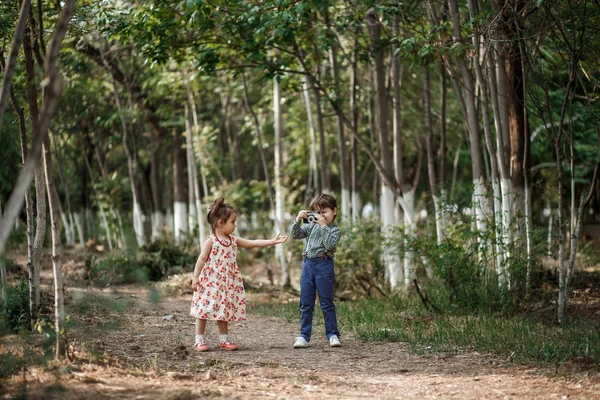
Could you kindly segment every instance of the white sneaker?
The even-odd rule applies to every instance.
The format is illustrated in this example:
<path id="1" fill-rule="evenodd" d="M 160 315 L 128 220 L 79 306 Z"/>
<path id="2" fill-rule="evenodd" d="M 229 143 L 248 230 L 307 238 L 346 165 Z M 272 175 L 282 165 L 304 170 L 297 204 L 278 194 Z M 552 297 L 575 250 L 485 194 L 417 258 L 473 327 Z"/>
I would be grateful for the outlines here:
<path id="1" fill-rule="evenodd" d="M 300 336 L 296 338 L 294 343 L 293 348 L 305 348 L 309 347 L 309 343 L 304 337 Z"/>
<path id="2" fill-rule="evenodd" d="M 330 347 L 341 347 L 341 343 L 339 339 L 336 335 L 334 335 L 329 338 Z"/>

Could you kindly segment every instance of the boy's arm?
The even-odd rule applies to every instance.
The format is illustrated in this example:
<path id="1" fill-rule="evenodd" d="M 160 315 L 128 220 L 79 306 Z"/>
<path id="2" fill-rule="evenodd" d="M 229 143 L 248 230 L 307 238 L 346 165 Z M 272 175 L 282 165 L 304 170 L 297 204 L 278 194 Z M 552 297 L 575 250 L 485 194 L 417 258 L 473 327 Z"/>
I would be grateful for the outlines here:
<path id="1" fill-rule="evenodd" d="M 334 253 L 341 236 L 341 229 L 337 226 L 333 226 L 325 225 L 323 226 L 318 226 L 315 233 L 320 239 L 325 249 L 329 253 Z"/>
<path id="2" fill-rule="evenodd" d="M 290 228 L 290 234 L 292 238 L 297 239 L 303 239 L 307 237 L 310 230 L 310 226 L 315 224 L 301 224 L 295 220 L 291 223 Z"/>

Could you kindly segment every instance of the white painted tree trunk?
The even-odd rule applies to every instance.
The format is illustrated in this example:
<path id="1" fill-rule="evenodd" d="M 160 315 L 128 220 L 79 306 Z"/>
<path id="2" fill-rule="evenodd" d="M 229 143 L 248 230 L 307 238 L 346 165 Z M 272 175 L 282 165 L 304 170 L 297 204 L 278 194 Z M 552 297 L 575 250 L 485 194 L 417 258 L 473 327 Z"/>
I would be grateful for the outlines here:
<path id="1" fill-rule="evenodd" d="M 187 215 L 187 208 L 185 202 L 174 202 L 174 227 L 173 225 L 174 232 L 174 236 L 176 241 L 180 241 L 185 233 L 188 232 Z"/>
<path id="2" fill-rule="evenodd" d="M 75 245 L 74 234 L 73 225 L 69 221 L 69 217 L 64 213 L 66 212 L 61 212 L 60 214 L 62 223 L 64 227 L 65 233 L 66 245 L 72 247 Z"/>
<path id="3" fill-rule="evenodd" d="M 82 218 L 80 213 L 74 211 L 73 215 L 74 223 L 77 230 L 77 232 L 79 243 L 82 249 L 85 248 L 85 236 L 83 228 Z"/>
<path id="4" fill-rule="evenodd" d="M 152 213 L 151 221 L 152 231 L 151 236 L 152 240 L 157 240 L 160 236 L 164 221 L 164 217 L 162 213 L 160 211 L 156 211 Z"/>
<path id="5" fill-rule="evenodd" d="M 174 217 L 172 209 L 168 206 L 166 213 L 164 221 L 164 223 L 167 227 L 169 231 L 174 233 L 175 232 L 174 227 Z"/>
<path id="6" fill-rule="evenodd" d="M 360 196 L 358 192 L 353 190 L 352 195 L 352 222 L 357 224 L 361 216 L 361 205 Z"/>
<path id="7" fill-rule="evenodd" d="M 104 227 L 107 243 L 108 241 L 109 250 L 112 251 L 114 247 L 113 248 L 112 237 L 112 233 L 110 227 L 108 223 L 108 219 L 107 219 L 105 210 L 101 207 L 100 210 L 101 218 L 103 227 Z"/>
<path id="8" fill-rule="evenodd" d="M 404 255 L 404 284 L 407 289 L 410 286 L 415 278 L 415 259 L 414 252 L 410 247 L 408 243 L 416 237 L 416 219 L 414 203 L 415 199 L 415 194 L 414 190 L 410 190 L 403 193 L 403 204 L 404 226 L 404 233 L 405 237 L 404 242 L 405 246 Z"/>
<path id="9" fill-rule="evenodd" d="M 274 168 L 275 192 L 275 231 L 283 234 L 286 230 L 284 224 L 284 220 L 285 200 L 283 191 L 282 180 L 283 152 L 283 136 L 281 123 L 282 119 L 281 113 L 280 102 L 279 84 L 276 76 L 273 79 L 273 101 L 275 128 L 275 144 L 274 149 L 275 153 Z M 276 256 L 280 262 L 282 274 L 282 287 L 289 287 L 291 283 L 283 245 L 278 245 L 276 248 Z"/>
<path id="10" fill-rule="evenodd" d="M 143 217 L 141 208 L 139 202 L 135 202 L 133 205 L 133 217 L 134 229 L 138 246 L 144 246 L 146 241 L 144 234 Z M 124 241 L 124 235 L 122 232 L 123 239 Z"/>
<path id="11" fill-rule="evenodd" d="M 403 284 L 405 279 L 399 253 L 398 246 L 384 245 L 382 248 L 382 256 L 388 281 L 392 291 L 399 289 L 401 284 Z M 382 236 L 385 241 L 395 239 L 391 231 L 391 227 L 396 226 L 394 192 L 387 186 L 382 184 L 381 189 L 380 209 L 381 221 Z"/>
<path id="12" fill-rule="evenodd" d="M 501 235 L 503 247 L 502 250 L 504 260 L 511 258 L 511 246 L 513 239 L 511 224 L 512 216 L 512 183 L 510 179 L 501 179 L 502 201 L 502 226 Z M 511 285 L 510 277 L 506 271 L 507 266 L 503 263 L 496 266 L 497 268 L 498 279 L 500 287 L 510 289 Z"/>

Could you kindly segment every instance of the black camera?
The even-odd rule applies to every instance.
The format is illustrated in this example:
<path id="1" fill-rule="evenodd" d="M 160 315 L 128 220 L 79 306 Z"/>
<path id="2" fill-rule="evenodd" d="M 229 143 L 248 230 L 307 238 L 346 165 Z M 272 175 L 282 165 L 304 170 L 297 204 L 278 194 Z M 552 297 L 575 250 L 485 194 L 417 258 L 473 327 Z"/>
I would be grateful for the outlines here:
<path id="1" fill-rule="evenodd" d="M 319 212 L 315 211 L 307 211 L 306 213 L 308 217 L 302 220 L 306 223 L 316 223 L 317 221 L 317 217 L 319 214 Z"/>

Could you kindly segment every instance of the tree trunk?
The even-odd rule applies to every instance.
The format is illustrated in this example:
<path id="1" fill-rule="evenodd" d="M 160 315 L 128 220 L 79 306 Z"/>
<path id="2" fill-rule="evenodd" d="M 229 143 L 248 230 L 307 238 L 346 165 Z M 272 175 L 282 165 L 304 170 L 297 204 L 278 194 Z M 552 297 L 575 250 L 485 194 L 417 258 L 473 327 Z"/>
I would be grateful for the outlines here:
<path id="1" fill-rule="evenodd" d="M 321 176 L 321 189 L 323 193 L 331 193 L 328 164 L 326 154 L 326 148 L 325 131 L 322 111 L 321 96 L 319 90 L 316 86 L 313 86 L 313 90 L 315 95 L 315 104 L 317 120 L 317 124 L 319 132 L 319 161 Z"/>
<path id="2" fill-rule="evenodd" d="M 424 88 L 423 90 L 424 96 L 425 125 L 426 141 L 427 167 L 431 193 L 433 201 L 435 213 L 435 219 L 437 243 L 439 245 L 443 242 L 444 230 L 442 214 L 442 207 L 438 187 L 436 172 L 435 159 L 433 145 L 433 129 L 432 124 L 431 101 L 430 78 L 430 74 L 429 67 L 426 66 L 424 72 Z"/>
<path id="3" fill-rule="evenodd" d="M 50 144 L 50 140 L 47 136 L 44 145 L 44 166 L 46 185 L 48 196 L 48 203 L 50 210 L 50 221 L 52 244 L 52 260 L 54 276 L 55 300 L 55 322 L 56 344 L 56 357 L 60 358 L 65 355 L 66 345 L 66 337 L 64 331 L 65 318 L 64 301 L 64 284 L 62 274 L 62 260 L 61 255 L 62 247 L 59 222 L 60 222 L 59 202 L 52 174 L 52 164 Z"/>
<path id="4" fill-rule="evenodd" d="M 195 151 L 195 155 L 196 153 L 200 162 L 200 167 L 202 184 L 204 196 L 208 196 L 209 192 L 206 174 L 207 162 L 203 154 L 201 143 L 199 145 L 199 149 Z M 192 86 L 188 96 L 188 100 L 191 104 L 191 108 L 194 124 L 195 130 L 195 134 L 200 134 L 200 127 L 195 98 L 199 97 Z M 195 143 L 192 141 L 192 145 Z M 208 212 L 208 209 L 205 211 Z"/>
<path id="5" fill-rule="evenodd" d="M 388 127 L 388 115 L 387 92 L 385 85 L 385 76 L 384 55 L 381 43 L 381 36 L 378 15 L 374 9 L 370 9 L 367 13 L 366 20 L 371 40 L 371 45 L 375 66 L 375 70 L 378 112 L 378 139 L 383 169 L 389 174 L 394 170 L 392 155 L 390 149 Z M 403 271 L 400 262 L 399 255 L 394 246 L 385 246 L 383 254 L 384 263 L 391 289 L 395 291 L 402 282 L 413 278 L 406 275 L 407 271 Z M 381 192 L 381 207 L 382 233 L 386 236 L 390 234 L 389 228 L 395 224 L 395 209 L 394 192 L 387 182 L 382 181 Z M 408 268 L 409 272 L 414 269 Z"/>
<path id="6" fill-rule="evenodd" d="M 352 215 L 352 223 L 357 224 L 361 216 L 361 208 L 357 172 L 358 156 L 356 139 L 352 135 L 351 142 L 351 181 Z M 358 130 L 358 124 L 359 116 L 357 104 L 358 72 L 357 66 L 358 52 L 358 35 L 360 31 L 360 27 L 356 27 L 356 32 L 353 55 L 350 88 L 350 106 L 352 122 L 353 126 Z"/>
<path id="7" fill-rule="evenodd" d="M 481 232 L 485 238 L 486 226 L 485 222 L 488 209 L 486 202 L 487 195 L 483 170 L 483 166 L 481 150 L 481 142 L 479 129 L 475 94 L 475 90 L 472 73 L 469 69 L 464 59 L 458 57 L 458 62 L 464 88 L 463 92 L 464 96 L 465 116 L 468 125 L 473 184 L 473 206 L 477 230 Z M 452 24 L 452 35 L 454 44 L 462 42 L 461 31 L 461 26 L 457 0 L 450 0 L 448 1 Z M 485 247 L 482 242 L 479 248 L 481 260 L 485 259 L 484 249 Z M 456 75 L 452 75 L 453 79 L 458 79 Z M 461 86 L 456 82 L 456 86 Z"/>
<path id="8" fill-rule="evenodd" d="M 32 317 L 34 321 L 37 319 L 37 311 L 40 306 L 40 275 L 42 251 L 46 233 L 46 188 L 44 182 L 44 172 L 41 158 L 36 164 L 35 175 L 36 201 L 36 219 L 37 223 L 32 248 L 32 262 L 29 279 L 30 287 L 30 295 L 33 302 Z M 35 70 L 34 61 L 32 53 L 30 29 L 26 29 L 24 40 L 24 51 L 25 67 L 27 79 L 27 93 L 31 125 L 32 133 L 32 138 L 39 136 L 39 119 L 37 87 L 35 81 Z"/>
<path id="9" fill-rule="evenodd" d="M 310 199 L 316 194 L 320 192 L 319 183 L 319 173 L 317 165 L 317 142 L 313 118 L 311 108 L 309 88 L 313 86 L 309 76 L 305 75 L 302 79 L 303 98 L 304 98 L 308 122 L 309 126 L 310 140 L 309 172 L 309 184 L 307 185 L 306 200 Z"/>
<path id="10" fill-rule="evenodd" d="M 123 149 L 127 158 L 128 173 L 132 195 L 133 211 L 132 210 L 133 221 L 133 225 L 136 236 L 136 240 L 139 247 L 144 246 L 146 241 L 145 239 L 144 228 L 142 218 L 142 212 L 140 204 L 140 198 L 136 181 L 136 174 L 134 158 L 128 144 L 128 127 L 118 91 L 117 88 L 116 81 L 101 49 L 101 56 L 107 70 L 111 72 L 113 94 L 118 110 L 121 124 Z"/>
<path id="11" fill-rule="evenodd" d="M 204 243 L 206 235 L 205 216 L 202 204 L 202 198 L 198 176 L 198 170 L 194 147 L 194 141 L 196 138 L 196 134 L 200 134 L 200 126 L 196 104 L 195 97 L 188 83 L 186 87 L 187 95 L 187 101 L 191 110 L 191 114 L 193 121 L 193 128 L 190 132 L 191 138 L 191 154 L 193 169 L 192 179 L 193 181 L 193 188 L 195 195 L 197 218 L 197 223 L 199 227 L 199 237 L 200 243 Z M 208 196 L 208 190 L 205 171 L 205 163 L 201 152 L 199 152 L 200 156 L 201 173 L 205 196 Z"/>
<path id="12" fill-rule="evenodd" d="M 192 127 L 190 123 L 190 119 L 189 104 L 186 102 L 184 106 L 184 115 L 186 131 L 185 134 L 185 142 L 187 173 L 188 211 L 189 209 L 188 218 L 188 225 L 189 231 L 193 233 L 197 226 L 200 229 L 198 225 L 198 218 L 201 213 L 201 209 L 196 210 L 196 199 L 194 187 L 196 186 L 194 180 L 194 170 L 196 169 L 195 160 L 193 156 L 192 131 Z M 200 245 L 204 242 L 200 239 Z"/>
<path id="13" fill-rule="evenodd" d="M 184 234 L 188 232 L 185 187 L 185 154 L 182 148 L 182 136 L 180 131 L 176 129 L 173 130 L 174 140 L 174 154 L 173 158 L 174 182 L 174 235 L 176 241 L 179 242 L 182 240 Z"/>
<path id="14" fill-rule="evenodd" d="M 59 178 L 64 194 L 67 207 L 65 211 L 61 209 L 61 217 L 65 231 L 66 242 L 67 246 L 75 247 L 75 224 L 71 204 L 69 187 L 63 173 L 63 168 L 57 168 Z M 65 161 L 62 156 L 58 135 L 54 135 L 55 140 L 54 149 L 58 165 L 65 165 Z"/>
<path id="15" fill-rule="evenodd" d="M 185 105 L 185 111 L 186 129 L 187 133 L 186 138 L 186 147 L 188 159 L 188 190 L 194 194 L 189 199 L 191 212 L 193 208 L 195 220 L 193 224 L 198 227 L 199 234 L 198 236 L 199 244 L 204 243 L 206 236 L 205 228 L 203 218 L 203 212 L 201 200 L 201 196 L 197 173 L 197 165 L 195 157 L 193 144 L 194 136 L 194 132 L 198 130 L 196 121 L 194 121 L 194 128 L 190 122 L 189 107 L 190 109 L 190 97 Z M 191 107 L 195 106 L 192 102 Z M 189 221 L 193 221 L 191 217 Z"/>
<path id="16" fill-rule="evenodd" d="M 27 268 L 29 276 L 29 302 L 30 318 L 33 329 L 34 322 L 37 318 L 36 313 L 36 304 L 34 303 L 35 293 L 33 282 L 34 273 L 32 255 L 33 257 L 34 226 L 33 203 L 30 190 L 27 190 L 25 198 L 27 225 Z M 24 111 L 20 106 L 12 88 L 10 88 L 10 98 L 14 110 L 18 115 L 20 138 L 20 145 L 22 161 L 24 166 L 27 157 L 27 139 L 26 130 L 27 130 Z M 6 285 L 6 281 L 2 280 L 3 298 L 6 302 L 6 294 L 5 289 Z M 0 66 L 4 69 L 6 68 L 4 59 L 2 54 L 0 54 Z M 6 277 L 6 272 L 4 268 L 2 276 Z M 0 217 L 3 212 L 0 209 Z"/>
<path id="17" fill-rule="evenodd" d="M 2 81 L 0 88 L 0 135 L 1 135 L 4 118 L 4 114 L 7 106 L 12 78 L 15 68 L 19 50 L 23 41 L 28 18 L 30 13 L 31 5 L 31 0 L 22 0 L 18 20 L 16 25 L 14 38 L 12 44 L 6 63 L 1 67 L 3 68 Z"/>
<path id="18" fill-rule="evenodd" d="M 569 295 L 568 291 L 567 282 L 568 271 L 565 268 L 565 258 L 564 260 L 566 230 L 565 223 L 564 197 L 562 145 L 563 128 L 567 106 L 572 100 L 572 92 L 577 72 L 578 60 L 570 60 L 571 64 L 569 67 L 569 78 L 563 99 L 557 132 L 552 132 L 552 142 L 554 147 L 556 162 L 556 176 L 558 188 L 558 214 L 557 218 L 559 247 L 558 252 L 558 262 L 559 282 L 556 314 L 558 323 L 562 325 L 566 317 L 567 305 Z M 550 104 L 548 98 L 548 89 L 546 89 L 546 96 L 548 105 Z"/>
<path id="19" fill-rule="evenodd" d="M 344 123 L 340 115 L 337 115 L 338 147 L 340 162 L 341 203 L 341 221 L 346 222 L 350 220 L 350 180 L 346 146 L 344 134 Z M 332 76 L 334 83 L 334 101 L 338 102 L 341 100 L 340 75 L 337 57 L 337 43 L 334 42 L 331 47 L 330 52 L 330 60 Z"/>
<path id="20" fill-rule="evenodd" d="M 152 231 L 151 236 L 152 240 L 157 240 L 160 236 L 164 221 L 164 216 L 162 210 L 162 192 L 160 182 L 160 167 L 161 163 L 159 145 L 150 149 L 150 188 L 152 196 L 152 219 L 151 223 L 152 227 Z"/>
<path id="21" fill-rule="evenodd" d="M 278 77 L 273 77 L 273 98 L 274 118 L 275 142 L 274 146 L 275 154 L 274 172 L 275 180 L 275 233 L 281 232 L 285 232 L 284 220 L 285 204 L 282 181 L 283 171 L 283 135 L 281 123 L 282 119 L 280 104 L 280 98 Z M 284 245 L 276 246 L 276 256 L 279 260 L 281 265 L 282 277 L 281 285 L 285 288 L 289 288 L 291 285 L 290 277 L 284 251 Z"/>

